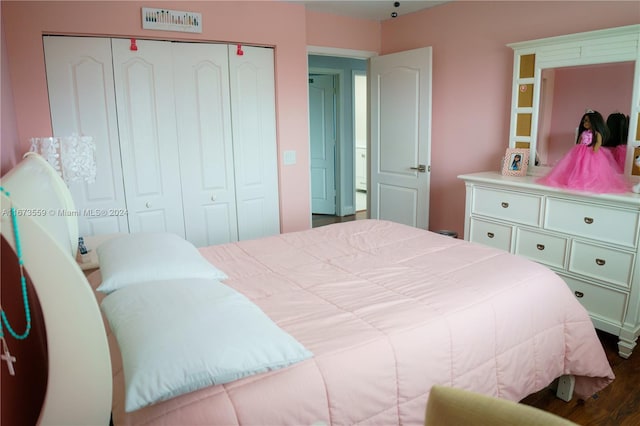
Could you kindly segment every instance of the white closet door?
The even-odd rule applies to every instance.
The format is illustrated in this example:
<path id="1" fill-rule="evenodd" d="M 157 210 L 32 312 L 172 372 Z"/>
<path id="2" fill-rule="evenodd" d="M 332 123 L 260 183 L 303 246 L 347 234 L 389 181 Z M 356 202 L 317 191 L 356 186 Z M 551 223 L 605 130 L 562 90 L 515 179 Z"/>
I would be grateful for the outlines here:
<path id="1" fill-rule="evenodd" d="M 129 39 L 112 39 L 114 74 L 122 161 L 130 228 L 131 232 L 172 232 L 184 237 L 184 226 L 176 129 L 173 81 L 173 62 L 170 42 L 137 40 L 137 52 L 130 49 L 131 43 Z"/>
<path id="2" fill-rule="evenodd" d="M 46 70 L 53 132 L 55 136 L 69 136 L 73 134 L 93 136 L 96 144 L 96 159 L 97 173 L 95 183 L 74 182 L 69 185 L 77 210 L 80 235 L 91 235 L 109 233 L 128 232 L 128 224 L 127 217 L 123 215 L 109 215 L 109 208 L 117 211 L 125 210 L 125 202 L 118 133 L 115 97 L 113 89 L 113 79 L 111 46 L 110 39 L 82 37 L 44 36 L 44 43 Z"/>
<path id="3" fill-rule="evenodd" d="M 173 43 L 177 125 L 180 156 L 186 239 L 198 246 L 203 246 L 238 241 L 231 125 L 227 44 Z"/>
<path id="4" fill-rule="evenodd" d="M 274 49 L 257 47 L 243 46 L 244 55 L 237 55 L 235 46 L 228 46 L 229 52 L 230 84 L 236 191 L 239 239 L 244 240 L 280 233 L 277 164 L 277 153 L 275 119 Z"/>

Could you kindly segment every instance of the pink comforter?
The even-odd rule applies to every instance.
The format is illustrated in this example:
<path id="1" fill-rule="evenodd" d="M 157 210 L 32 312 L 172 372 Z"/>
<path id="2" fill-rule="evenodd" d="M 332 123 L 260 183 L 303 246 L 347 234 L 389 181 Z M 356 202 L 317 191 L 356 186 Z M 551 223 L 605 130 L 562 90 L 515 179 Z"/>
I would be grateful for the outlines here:
<path id="1" fill-rule="evenodd" d="M 124 412 L 122 371 L 116 346 L 112 345 L 115 379 L 114 424 L 310 425 L 316 422 L 339 425 L 356 424 L 423 424 L 428 393 L 433 383 L 454 386 L 516 401 L 549 385 L 555 377 L 566 374 L 576 375 L 576 394 L 587 397 L 609 384 L 614 377 L 588 315 L 561 279 L 543 266 L 502 251 L 389 222 L 368 220 L 344 223 L 262 239 L 201 248 L 203 255 L 230 276 L 226 283 L 249 297 L 283 328 L 315 354 L 314 358 L 284 369 L 197 391 L 130 413 Z"/>

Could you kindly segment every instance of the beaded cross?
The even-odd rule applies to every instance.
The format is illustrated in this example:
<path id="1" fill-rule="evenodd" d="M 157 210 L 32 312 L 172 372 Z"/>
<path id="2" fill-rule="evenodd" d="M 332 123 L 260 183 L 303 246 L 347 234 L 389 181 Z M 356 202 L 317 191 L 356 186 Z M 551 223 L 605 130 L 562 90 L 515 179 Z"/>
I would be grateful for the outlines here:
<path id="1" fill-rule="evenodd" d="M 2 353 L 0 356 L 0 360 L 6 361 L 10 374 L 15 375 L 13 364 L 17 359 L 10 354 L 5 338 L 3 327 L 4 324 L 11 335 L 18 340 L 23 340 L 28 337 L 31 327 L 31 318 L 27 292 L 26 280 L 24 272 L 24 264 L 16 211 L 12 205 L 10 210 L 11 214 L 12 225 L 14 233 L 16 253 L 19 265 L 21 278 L 21 285 L 26 321 L 26 328 L 24 333 L 18 334 L 11 326 L 4 310 L 0 306 L 0 339 L 2 342 Z M 1 186 L 0 191 L 8 197 L 10 197 L 10 193 Z"/>

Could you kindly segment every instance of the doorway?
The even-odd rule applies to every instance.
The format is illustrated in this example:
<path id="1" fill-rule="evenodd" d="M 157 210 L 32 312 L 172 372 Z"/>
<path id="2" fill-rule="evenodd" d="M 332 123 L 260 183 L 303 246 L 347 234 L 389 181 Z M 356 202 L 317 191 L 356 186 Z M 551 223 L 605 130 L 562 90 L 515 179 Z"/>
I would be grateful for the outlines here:
<path id="1" fill-rule="evenodd" d="M 367 194 L 367 84 L 367 60 L 354 58 L 319 55 L 309 55 L 309 103 L 311 170 L 311 199 L 313 218 L 318 214 L 345 217 L 355 215 L 358 211 L 358 217 L 366 216 Z M 327 79 L 333 82 L 333 96 L 329 96 L 326 84 Z M 333 180 L 333 188 L 329 187 Z"/>
<path id="2" fill-rule="evenodd" d="M 367 204 L 366 217 L 388 220 L 428 230 L 429 217 L 431 126 L 431 91 L 432 47 L 426 47 L 379 56 L 373 52 L 354 51 L 334 48 L 309 47 L 309 72 L 320 66 L 337 71 L 338 83 L 336 101 L 338 111 L 335 158 L 336 217 L 356 214 L 356 147 L 354 125 L 354 109 L 353 86 L 348 90 L 346 86 L 355 80 L 350 78 L 357 69 L 339 61 L 359 61 L 366 77 L 367 95 L 372 97 L 367 100 L 366 128 L 371 133 L 367 135 L 366 163 L 369 167 L 366 172 Z"/>

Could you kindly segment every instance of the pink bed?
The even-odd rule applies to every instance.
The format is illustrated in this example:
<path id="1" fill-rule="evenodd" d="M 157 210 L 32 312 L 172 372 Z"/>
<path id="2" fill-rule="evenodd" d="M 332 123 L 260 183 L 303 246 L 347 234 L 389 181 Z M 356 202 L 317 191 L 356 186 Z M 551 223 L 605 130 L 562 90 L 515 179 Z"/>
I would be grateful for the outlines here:
<path id="1" fill-rule="evenodd" d="M 575 394 L 586 398 L 609 384 L 614 377 L 588 315 L 559 277 L 543 266 L 502 251 L 386 221 L 361 220 L 261 239 L 202 248 L 200 253 L 230 277 L 225 283 L 250 298 L 275 322 L 312 352 L 314 357 L 285 368 L 192 392 L 127 414 L 124 409 L 123 371 L 115 338 L 109 334 L 114 378 L 113 420 L 115 424 L 216 425 L 353 424 L 423 424 L 429 390 L 433 384 L 449 385 L 517 401 L 544 388 L 560 375 L 575 375 Z M 100 282 L 98 271 L 89 278 L 94 286 Z"/>

